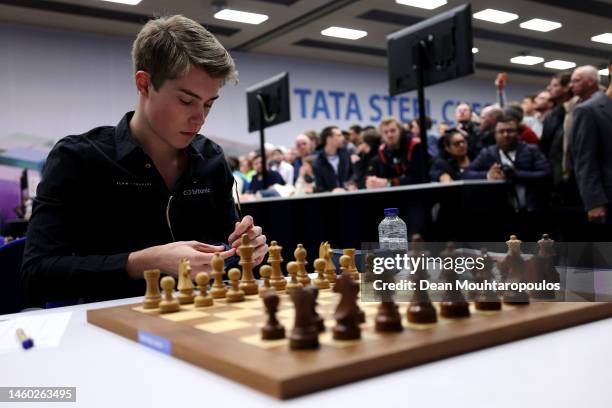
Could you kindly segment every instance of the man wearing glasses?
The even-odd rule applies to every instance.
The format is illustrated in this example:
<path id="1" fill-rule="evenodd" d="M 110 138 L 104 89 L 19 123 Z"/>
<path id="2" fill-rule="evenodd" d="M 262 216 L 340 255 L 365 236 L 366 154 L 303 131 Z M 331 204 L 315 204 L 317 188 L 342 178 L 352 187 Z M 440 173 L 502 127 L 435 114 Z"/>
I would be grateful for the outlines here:
<path id="1" fill-rule="evenodd" d="M 515 118 L 508 116 L 503 116 L 495 126 L 495 136 L 496 144 L 484 148 L 464 173 L 463 178 L 470 179 L 506 180 L 515 184 L 516 195 L 514 199 L 514 204 L 517 210 L 535 211 L 543 209 L 547 205 L 548 198 L 546 193 L 549 189 L 551 179 L 551 165 L 536 145 L 527 144 L 519 140 L 519 134 L 518 123 Z"/>

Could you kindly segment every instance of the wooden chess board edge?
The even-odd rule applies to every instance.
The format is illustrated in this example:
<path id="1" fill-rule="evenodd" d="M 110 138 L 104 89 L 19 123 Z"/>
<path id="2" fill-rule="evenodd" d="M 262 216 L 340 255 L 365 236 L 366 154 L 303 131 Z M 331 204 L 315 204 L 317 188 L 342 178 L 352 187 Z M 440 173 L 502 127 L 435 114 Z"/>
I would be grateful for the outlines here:
<path id="1" fill-rule="evenodd" d="M 165 338 L 171 342 L 171 355 L 182 360 L 198 366 L 216 374 L 229 378 L 274 397 L 281 398 L 282 392 L 280 388 L 280 383 L 277 379 L 267 377 L 260 372 L 252 371 L 245 366 L 232 364 L 225 359 L 216 357 L 204 347 L 196 341 L 174 341 L 160 333 L 150 330 L 150 332 Z M 87 310 L 87 322 L 139 343 L 138 330 L 122 319 L 126 307 L 120 307 L 92 310 Z M 212 348 L 212 344 L 207 346 Z"/>
<path id="2" fill-rule="evenodd" d="M 347 350 L 339 350 L 338 354 L 346 353 L 348 358 L 333 366 L 317 366 L 289 375 L 265 368 L 259 370 L 221 356 L 217 358 L 210 352 L 221 339 L 214 335 L 206 335 L 206 340 L 212 342 L 204 348 L 195 336 L 180 336 L 180 332 L 189 332 L 190 328 L 182 329 L 165 321 L 163 327 L 173 327 L 172 333 L 164 333 L 160 325 L 147 316 L 130 310 L 134 305 L 88 311 L 87 318 L 89 322 L 127 338 L 138 341 L 134 320 L 149 324 L 141 328 L 161 336 L 165 335 L 172 343 L 172 355 L 280 399 L 291 398 L 371 377 L 472 351 L 481 349 L 612 316 L 612 303 L 583 303 L 562 303 L 563 309 L 552 314 L 545 311 L 543 316 L 511 322 L 507 325 L 491 328 L 484 332 L 466 331 L 455 337 L 439 339 L 432 333 L 432 342 L 420 344 L 392 344 L 392 333 L 388 346 L 383 341 L 375 351 L 370 350 L 362 356 L 357 356 Z M 464 323 L 456 322 L 458 335 Z M 313 351 L 292 351 L 306 355 Z M 142 320 L 133 318 L 139 315 Z"/>

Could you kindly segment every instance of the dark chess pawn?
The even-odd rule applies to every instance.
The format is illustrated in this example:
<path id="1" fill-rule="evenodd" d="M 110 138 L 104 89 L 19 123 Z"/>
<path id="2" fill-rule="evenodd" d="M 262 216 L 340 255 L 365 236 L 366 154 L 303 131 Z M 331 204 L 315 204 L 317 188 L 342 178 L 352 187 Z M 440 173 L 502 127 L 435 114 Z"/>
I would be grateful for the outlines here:
<path id="1" fill-rule="evenodd" d="M 549 283 L 560 283 L 560 276 L 554 265 L 554 258 L 556 254 L 554 248 L 555 241 L 549 238 L 549 234 L 543 234 L 542 239 L 538 241 L 539 251 L 532 259 L 535 272 L 535 281 L 536 283 L 545 281 Z M 554 299 L 556 296 L 555 290 L 545 290 L 532 291 L 531 296 L 541 299 Z"/>
<path id="2" fill-rule="evenodd" d="M 429 297 L 427 291 L 419 289 L 418 285 L 407 308 L 407 318 L 408 322 L 416 324 L 429 324 L 437 322 L 437 313 Z"/>
<path id="3" fill-rule="evenodd" d="M 341 294 L 341 298 L 334 314 L 337 323 L 333 330 L 333 338 L 336 340 L 356 340 L 361 338 L 361 331 L 359 325 L 359 320 L 360 310 L 357 304 L 357 299 L 359 288 L 358 284 L 352 279 L 350 275 L 340 275 L 337 279 L 333 291 Z"/>
<path id="4" fill-rule="evenodd" d="M 442 300 L 440 303 L 440 312 L 441 316 L 448 318 L 456 318 L 469 317 L 470 315 L 469 304 L 466 300 L 462 292 L 456 288 L 445 291 Z"/>
<path id="5" fill-rule="evenodd" d="M 295 307 L 295 324 L 290 336 L 290 348 L 295 350 L 310 349 L 314 349 L 319 348 L 320 344 L 318 339 L 319 331 L 313 319 L 313 311 L 315 299 L 312 292 L 301 287 L 296 287 L 289 292 Z"/>
<path id="6" fill-rule="evenodd" d="M 263 296 L 263 301 L 268 317 L 266 324 L 261 328 L 262 340 L 273 340 L 285 338 L 285 327 L 277 320 L 276 315 L 280 300 L 279 296 L 275 292 L 269 291 Z"/>
<path id="7" fill-rule="evenodd" d="M 314 300 L 312 304 L 313 323 L 317 328 L 319 332 L 325 332 L 325 326 L 324 321 L 321 317 L 316 311 L 318 294 L 318 289 L 312 285 L 308 285 L 304 290 L 309 291 Z"/>
<path id="8" fill-rule="evenodd" d="M 400 313 L 397 305 L 394 300 L 394 291 L 390 290 L 384 290 L 379 294 L 381 302 L 379 305 L 375 319 L 375 330 L 378 332 L 398 332 L 403 330 Z M 385 271 L 381 276 L 381 280 L 386 283 L 394 283 L 395 279 L 392 273 Z"/>
<path id="9" fill-rule="evenodd" d="M 506 283 L 522 283 L 527 281 L 526 276 L 527 272 L 526 267 L 526 263 L 522 256 L 520 246 L 522 242 L 513 234 L 506 243 L 508 246 L 508 252 L 506 257 L 500 262 L 498 266 Z M 503 292 L 503 299 L 504 303 L 516 305 L 525 305 L 529 304 L 529 297 L 527 292 L 518 290 L 508 289 Z"/>
<path id="10" fill-rule="evenodd" d="M 391 301 L 389 302 L 383 302 L 379 305 L 375 319 L 375 331 L 380 332 L 398 332 L 403 330 L 401 319 L 401 314 L 399 313 L 398 306 L 395 302 Z"/>
<path id="11" fill-rule="evenodd" d="M 494 290 L 478 290 L 474 296 L 474 305 L 477 310 L 484 311 L 497 311 L 502 309 L 500 298 Z M 481 256 L 483 260 L 484 267 L 480 270 L 475 269 L 473 275 L 476 283 L 484 284 L 486 282 L 492 282 L 492 270 L 494 266 L 494 262 L 490 257 L 486 248 L 481 248 Z"/>

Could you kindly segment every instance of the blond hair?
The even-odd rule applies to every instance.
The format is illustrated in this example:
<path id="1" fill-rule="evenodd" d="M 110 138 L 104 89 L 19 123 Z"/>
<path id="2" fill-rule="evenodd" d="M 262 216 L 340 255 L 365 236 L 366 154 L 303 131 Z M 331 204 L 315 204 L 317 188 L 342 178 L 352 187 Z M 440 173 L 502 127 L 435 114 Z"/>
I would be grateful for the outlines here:
<path id="1" fill-rule="evenodd" d="M 205 71 L 213 78 L 221 79 L 223 84 L 229 80 L 237 81 L 237 73 L 233 59 L 228 52 L 214 36 L 200 24 L 182 15 L 173 16 L 156 18 L 147 22 L 142 28 L 133 44 L 132 51 L 132 57 L 135 71 L 144 71 L 150 74 L 154 88 L 158 90 L 165 80 L 178 78 L 186 74 L 192 65 Z"/>
<path id="2" fill-rule="evenodd" d="M 395 124 L 400 131 L 401 133 L 402 129 L 402 125 L 396 118 L 392 117 L 386 117 L 381 120 L 381 121 L 379 125 L 379 132 L 382 133 L 382 127 L 391 124 Z"/>

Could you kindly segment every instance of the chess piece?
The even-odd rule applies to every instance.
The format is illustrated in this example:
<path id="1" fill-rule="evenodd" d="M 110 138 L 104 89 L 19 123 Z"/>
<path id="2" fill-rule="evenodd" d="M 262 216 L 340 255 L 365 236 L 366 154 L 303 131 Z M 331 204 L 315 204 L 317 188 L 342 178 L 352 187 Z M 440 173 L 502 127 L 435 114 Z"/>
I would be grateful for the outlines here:
<path id="1" fill-rule="evenodd" d="M 319 289 L 327 289 L 331 286 L 325 276 L 325 271 L 326 261 L 321 258 L 317 258 L 314 263 L 314 268 L 318 275 L 314 280 L 314 286 Z"/>
<path id="2" fill-rule="evenodd" d="M 342 270 L 341 276 L 346 276 L 354 280 L 351 273 L 350 272 L 350 256 L 346 255 L 342 255 L 340 258 L 340 264 L 341 272 Z M 365 323 L 365 313 L 357 306 L 358 310 L 358 314 L 359 318 L 358 319 L 360 323 Z"/>
<path id="3" fill-rule="evenodd" d="M 342 255 L 339 259 L 340 268 L 341 272 L 341 275 L 345 275 L 350 277 L 354 280 L 349 270 L 350 266 L 350 257 L 347 255 Z"/>
<path id="4" fill-rule="evenodd" d="M 290 282 L 286 284 L 286 289 L 288 290 L 292 290 L 297 288 L 301 288 L 303 287 L 302 283 L 299 282 L 297 278 L 299 267 L 297 263 L 292 261 L 287 264 L 287 270 L 288 274 L 291 278 Z"/>
<path id="5" fill-rule="evenodd" d="M 239 263 L 242 267 L 242 277 L 239 285 L 241 290 L 247 295 L 258 294 L 258 286 L 253 274 L 253 269 L 254 263 L 252 257 L 255 247 L 251 245 L 250 240 L 247 234 L 243 234 L 241 240 L 241 244 L 238 248 L 238 253 L 240 257 L 240 261 Z"/>
<path id="6" fill-rule="evenodd" d="M 213 305 L 213 298 L 208 292 L 208 288 L 209 278 L 208 274 L 204 272 L 201 272 L 196 275 L 196 283 L 201 293 L 195 297 L 194 302 L 195 307 L 207 307 Z"/>
<path id="7" fill-rule="evenodd" d="M 286 288 L 287 281 L 282 273 L 281 268 L 282 259 L 281 255 L 282 247 L 277 244 L 277 241 L 272 241 L 269 249 L 269 253 L 268 262 L 271 266 L 271 277 L 270 282 L 273 288 L 277 291 L 284 291 Z"/>
<path id="8" fill-rule="evenodd" d="M 268 317 L 267 321 L 261 330 L 262 338 L 264 340 L 273 340 L 285 338 L 285 327 L 280 323 L 276 317 L 280 300 L 278 294 L 273 291 L 266 291 L 263 296 L 263 301 Z"/>
<path id="9" fill-rule="evenodd" d="M 425 242 L 423 238 L 420 234 L 416 233 L 411 236 L 411 248 L 408 252 L 408 256 L 412 258 L 422 257 L 427 258 L 431 256 L 431 252 L 426 249 Z M 411 271 L 412 276 L 417 282 L 420 280 L 426 280 L 430 278 L 430 276 L 427 270 L 426 265 L 419 265 L 415 271 Z"/>
<path id="10" fill-rule="evenodd" d="M 537 243 L 539 247 L 538 253 L 532 258 L 535 273 L 534 282 L 536 283 L 545 281 L 549 283 L 560 283 L 560 276 L 554 265 L 554 258 L 556 254 L 554 248 L 555 241 L 551 239 L 548 234 L 543 234 L 542 238 Z M 556 292 L 553 290 L 543 289 L 541 290 L 535 290 L 531 292 L 531 295 L 536 298 L 543 299 L 556 299 Z"/>
<path id="11" fill-rule="evenodd" d="M 224 261 L 218 253 L 214 253 L 212 260 L 212 274 L 214 281 L 210 292 L 211 296 L 215 299 L 224 298 L 227 292 L 227 288 L 223 282 L 223 275 Z"/>
<path id="12" fill-rule="evenodd" d="M 333 256 L 333 252 L 331 247 L 329 243 L 325 242 L 322 246 L 323 257 L 326 261 L 325 275 L 327 280 L 329 281 L 331 285 L 335 284 L 337 276 L 337 271 L 336 267 L 333 262 L 332 258 Z"/>
<path id="13" fill-rule="evenodd" d="M 311 281 L 306 270 L 306 266 L 307 262 L 306 260 L 307 254 L 306 250 L 301 243 L 299 244 L 294 252 L 294 256 L 296 260 L 298 267 L 297 278 L 300 283 L 304 286 L 308 285 Z"/>
<path id="14" fill-rule="evenodd" d="M 492 290 L 488 290 L 478 290 L 474 297 L 474 305 L 477 310 L 484 311 L 498 311 L 502 308 L 500 299 L 496 292 Z M 475 269 L 473 272 L 474 282 L 482 284 L 486 282 L 490 282 L 492 278 L 492 270 L 494 266 L 494 262 L 490 257 L 486 248 L 481 248 L 481 257 L 483 260 L 483 268 L 480 270 Z"/>
<path id="15" fill-rule="evenodd" d="M 178 298 L 179 304 L 188 304 L 193 303 L 195 295 L 194 293 L 195 287 L 191 279 L 191 269 L 190 262 L 183 258 L 179 262 L 178 279 L 178 283 L 177 288 L 179 291 Z"/>
<path id="16" fill-rule="evenodd" d="M 343 274 L 338 277 L 333 291 L 341 294 L 341 298 L 334 314 L 337 323 L 333 330 L 333 338 L 336 340 L 356 340 L 361 338 L 361 331 L 359 325 L 359 308 L 357 304 L 357 299 L 359 288 L 357 283 L 348 275 Z"/>
<path id="17" fill-rule="evenodd" d="M 158 269 L 153 269 L 144 271 L 144 276 L 146 284 L 146 291 L 143 303 L 143 309 L 152 309 L 157 308 L 161 300 L 161 296 L 159 284 L 160 270 Z"/>
<path id="18" fill-rule="evenodd" d="M 447 318 L 456 318 L 469 317 L 470 315 L 469 304 L 460 290 L 455 288 L 445 291 L 445 292 L 440 303 L 440 315 Z"/>
<path id="19" fill-rule="evenodd" d="M 162 278 L 160 284 L 163 291 L 164 296 L 159 305 L 159 309 L 160 313 L 165 313 L 178 312 L 180 309 L 180 305 L 178 300 L 174 298 L 173 293 L 175 285 L 175 281 L 173 277 L 169 276 L 164 276 L 166 277 Z"/>
<path id="20" fill-rule="evenodd" d="M 360 279 L 360 275 L 358 270 L 356 266 L 356 259 L 355 261 L 356 253 L 356 249 L 353 248 L 343 249 L 343 255 L 348 255 L 350 260 L 349 264 L 348 271 L 354 281 L 358 282 Z"/>
<path id="21" fill-rule="evenodd" d="M 259 272 L 261 277 L 263 281 L 263 286 L 259 287 L 259 297 L 263 298 L 265 294 L 269 291 L 273 290 L 270 283 L 271 269 L 272 268 L 268 265 L 262 265 Z"/>
<path id="22" fill-rule="evenodd" d="M 245 300 L 245 295 L 244 291 L 240 287 L 239 283 L 240 275 L 240 270 L 236 268 L 233 268 L 227 273 L 231 283 L 231 287 L 228 291 L 226 295 L 227 302 L 241 302 Z"/>
<path id="23" fill-rule="evenodd" d="M 394 300 L 394 290 L 384 290 L 381 294 L 381 299 L 382 301 L 379 305 L 375 319 L 375 330 L 378 332 L 398 332 L 403 330 L 401 322 L 401 315 L 399 312 L 398 306 Z M 392 273 L 386 272 L 381 275 L 381 280 L 386 283 L 396 282 Z"/>
<path id="24" fill-rule="evenodd" d="M 508 251 L 506 257 L 497 265 L 506 283 L 521 283 L 526 282 L 526 263 L 523 259 L 520 247 L 522 241 L 517 238 L 516 235 L 512 235 L 506 243 L 508 247 Z M 529 304 L 529 297 L 526 291 L 522 291 L 510 289 L 503 291 L 502 295 L 504 303 L 516 305 L 525 305 Z"/>
<path id="25" fill-rule="evenodd" d="M 437 313 L 430 299 L 428 292 L 422 289 L 421 288 L 416 277 L 417 285 L 415 289 L 411 300 L 407 308 L 407 321 L 416 324 L 432 324 L 437 322 Z"/>
<path id="26" fill-rule="evenodd" d="M 321 317 L 316 311 L 318 294 L 318 289 L 311 285 L 305 286 L 305 290 L 310 292 L 313 298 L 312 307 L 313 323 L 317 328 L 319 332 L 325 331 L 324 321 Z"/>
<path id="27" fill-rule="evenodd" d="M 313 319 L 314 296 L 312 291 L 306 290 L 300 286 L 290 290 L 289 293 L 295 307 L 295 324 L 290 336 L 290 348 L 295 350 L 308 349 L 314 349 L 319 348 L 319 341 L 318 339 L 319 331 Z"/>
<path id="28" fill-rule="evenodd" d="M 399 313 L 398 306 L 393 300 L 388 302 L 380 302 L 375 319 L 375 330 L 378 332 L 398 332 L 403 330 L 401 322 L 401 314 Z"/>

